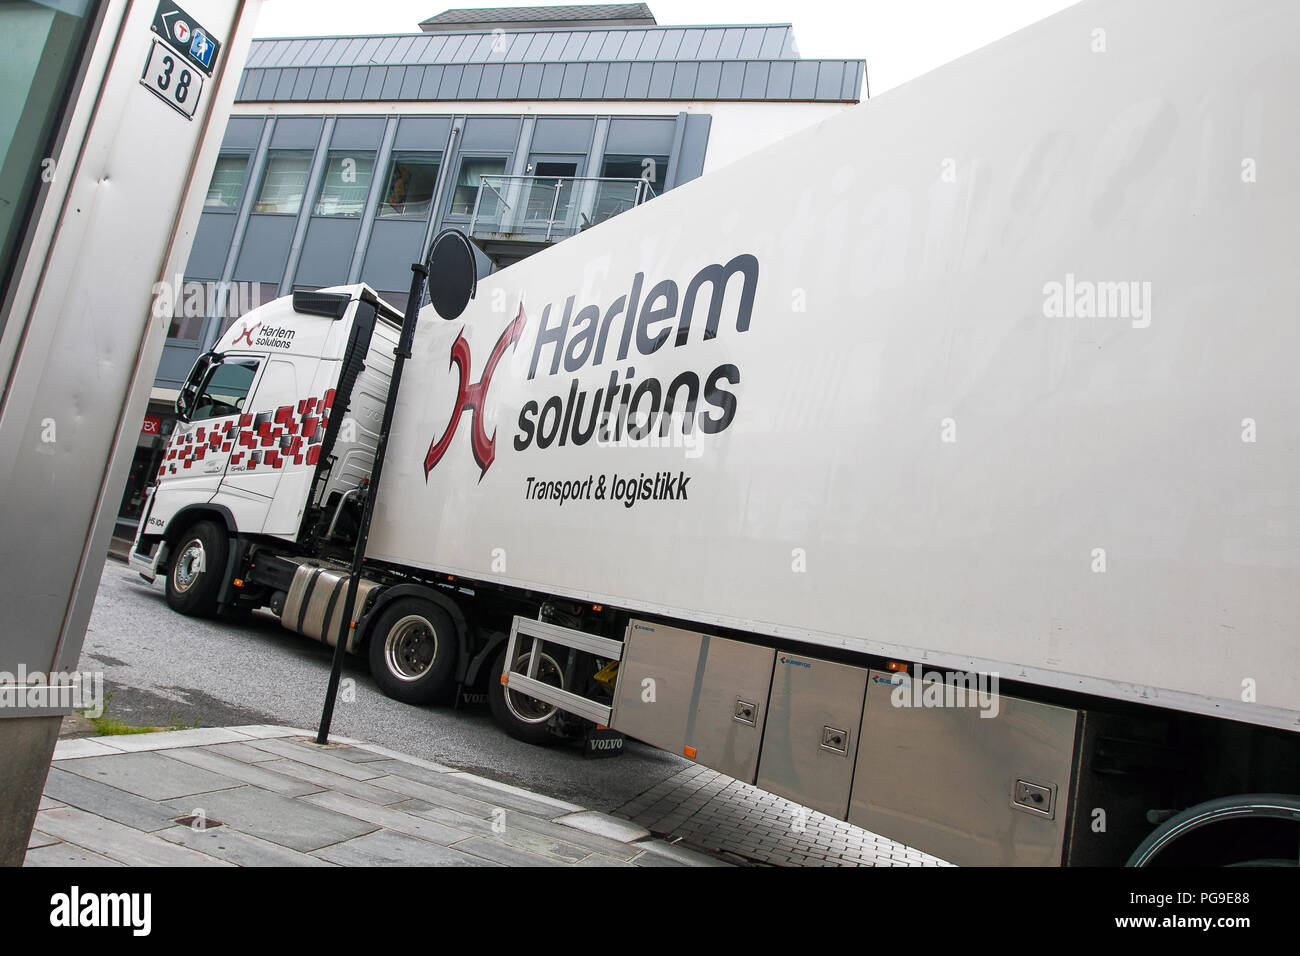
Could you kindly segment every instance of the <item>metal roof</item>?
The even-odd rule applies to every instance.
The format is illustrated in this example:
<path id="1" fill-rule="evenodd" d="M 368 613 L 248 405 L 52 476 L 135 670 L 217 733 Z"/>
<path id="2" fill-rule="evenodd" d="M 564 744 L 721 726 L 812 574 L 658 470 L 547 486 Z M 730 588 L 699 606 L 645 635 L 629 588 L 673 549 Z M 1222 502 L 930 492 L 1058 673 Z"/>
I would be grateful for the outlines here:
<path id="1" fill-rule="evenodd" d="M 548 7 L 464 8 L 451 9 L 421 22 L 418 26 L 426 32 L 437 32 L 468 27 L 485 28 L 510 28 L 526 23 L 554 26 L 607 25 L 653 25 L 657 22 L 647 5 L 643 3 L 554 6 Z"/>
<path id="2" fill-rule="evenodd" d="M 348 37 L 254 39 L 245 66 L 249 68 L 322 66 L 399 65 L 446 63 L 567 62 L 798 59 L 790 24 L 769 25 L 670 27 L 633 27 L 586 30 L 528 30 L 496 34 L 483 30 L 460 33 L 418 34 Z"/>
<path id="3" fill-rule="evenodd" d="M 347 37 L 254 39 L 236 98 L 240 102 L 312 102 L 392 100 L 784 100 L 855 101 L 861 99 L 865 67 L 864 60 L 802 60 L 787 24 L 579 29 L 536 29 L 493 33 L 487 31 Z"/>
<path id="4" fill-rule="evenodd" d="M 865 65 L 863 60 L 777 60 L 677 62 L 586 62 L 280 67 L 245 69 L 237 97 L 237 102 L 296 102 L 484 100 L 691 100 L 860 101 Z"/>

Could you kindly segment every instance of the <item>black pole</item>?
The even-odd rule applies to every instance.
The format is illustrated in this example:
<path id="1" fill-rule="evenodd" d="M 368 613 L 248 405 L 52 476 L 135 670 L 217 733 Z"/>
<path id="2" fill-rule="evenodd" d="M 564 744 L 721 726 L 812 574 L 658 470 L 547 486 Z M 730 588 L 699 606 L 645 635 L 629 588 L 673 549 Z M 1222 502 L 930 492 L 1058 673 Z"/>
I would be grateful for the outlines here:
<path id="1" fill-rule="evenodd" d="M 389 386 L 367 494 L 364 501 L 362 516 L 355 546 L 352 566 L 344 603 L 328 686 L 316 742 L 321 745 L 327 744 L 344 657 L 355 622 L 352 617 L 363 566 L 373 510 L 379 486 L 404 363 L 411 355 L 423 285 L 428 273 L 424 264 L 416 263 L 411 266 L 413 277 Z"/>

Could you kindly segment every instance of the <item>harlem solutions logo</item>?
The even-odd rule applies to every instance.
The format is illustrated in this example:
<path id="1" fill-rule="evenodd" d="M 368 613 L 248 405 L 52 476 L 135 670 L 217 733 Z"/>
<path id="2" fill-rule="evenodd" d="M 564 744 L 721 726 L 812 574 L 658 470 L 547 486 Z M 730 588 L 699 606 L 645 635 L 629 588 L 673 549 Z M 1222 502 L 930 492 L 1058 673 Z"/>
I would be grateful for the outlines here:
<path id="1" fill-rule="evenodd" d="M 537 382 L 541 394 L 522 403 L 512 444 L 515 452 L 530 453 L 590 443 L 616 444 L 668 437 L 675 431 L 685 435 L 722 433 L 737 416 L 741 369 L 730 361 L 698 369 L 709 342 L 724 334 L 743 334 L 749 330 L 759 274 L 759 261 L 748 253 L 701 268 L 682 289 L 672 278 L 658 281 L 647 289 L 645 273 L 637 272 L 628 291 L 607 304 L 591 303 L 578 307 L 576 294 L 566 298 L 562 309 L 549 302 L 541 310 L 526 381 Z M 452 346 L 449 364 L 459 370 L 457 397 L 446 430 L 431 441 L 424 463 L 425 479 L 449 449 L 463 414 L 470 413 L 471 448 L 482 479 L 496 457 L 496 434 L 487 435 L 481 419 L 493 377 L 503 356 L 520 341 L 529 321 L 522 303 L 516 316 L 499 337 L 477 382 L 470 384 L 472 357 L 462 331 Z M 673 361 L 656 360 L 656 373 L 638 378 L 634 362 L 637 356 L 649 357 L 668 347 L 674 351 Z M 608 382 L 595 389 L 581 387 L 580 372 L 602 366 L 610 367 Z M 565 376 L 571 377 L 566 391 L 545 384 Z M 733 304 L 724 323 L 724 305 Z"/>

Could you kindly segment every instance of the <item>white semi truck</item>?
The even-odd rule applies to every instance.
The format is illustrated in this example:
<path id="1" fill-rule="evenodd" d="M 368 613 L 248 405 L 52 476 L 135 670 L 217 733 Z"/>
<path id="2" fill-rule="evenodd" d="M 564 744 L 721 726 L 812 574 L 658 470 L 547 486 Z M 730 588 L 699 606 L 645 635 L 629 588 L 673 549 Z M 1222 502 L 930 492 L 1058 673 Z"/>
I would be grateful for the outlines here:
<path id="1" fill-rule="evenodd" d="M 532 741 L 603 725 L 960 864 L 1298 863 L 1300 847 L 1300 350 L 1296 224 L 1300 219 L 1300 122 L 1294 109 L 1300 10 L 1292 2 L 1083 4 L 482 280 L 470 309 L 450 323 L 424 309 L 400 386 L 354 609 L 342 607 L 401 320 L 364 285 L 296 294 L 249 313 L 196 367 L 178 403 L 180 415 L 131 557 L 183 613 L 269 607 L 290 630 L 335 643 L 341 621 L 386 694 L 420 704 L 486 677 L 494 714 L 509 732 Z"/>

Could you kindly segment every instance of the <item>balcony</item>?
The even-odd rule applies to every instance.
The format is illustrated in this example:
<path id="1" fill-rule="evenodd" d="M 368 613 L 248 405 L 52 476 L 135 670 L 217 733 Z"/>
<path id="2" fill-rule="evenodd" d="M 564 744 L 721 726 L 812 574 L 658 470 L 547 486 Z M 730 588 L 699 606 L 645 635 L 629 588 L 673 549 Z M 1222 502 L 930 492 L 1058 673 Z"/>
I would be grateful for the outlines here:
<path id="1" fill-rule="evenodd" d="M 655 195 L 651 184 L 641 179 L 617 178 L 483 175 L 476 196 L 469 229 L 470 235 L 499 268 L 520 260 L 554 243 L 583 231 L 644 202 Z"/>

